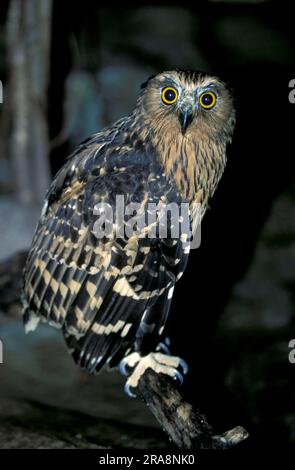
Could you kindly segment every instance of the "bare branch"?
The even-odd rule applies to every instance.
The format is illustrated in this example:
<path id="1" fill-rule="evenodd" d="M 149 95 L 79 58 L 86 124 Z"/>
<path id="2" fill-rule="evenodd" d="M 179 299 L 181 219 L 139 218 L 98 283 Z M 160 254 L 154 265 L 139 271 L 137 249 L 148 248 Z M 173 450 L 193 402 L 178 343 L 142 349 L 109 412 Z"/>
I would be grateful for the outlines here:
<path id="1" fill-rule="evenodd" d="M 221 435 L 214 434 L 212 427 L 208 422 L 204 414 L 190 404 L 184 401 L 178 388 L 171 378 L 162 374 L 157 374 L 151 369 L 147 369 L 141 378 L 138 386 L 138 390 L 142 398 L 150 410 L 154 415 L 170 438 L 179 448 L 186 449 L 226 449 L 238 444 L 247 438 L 248 434 L 246 430 L 239 426 Z"/>

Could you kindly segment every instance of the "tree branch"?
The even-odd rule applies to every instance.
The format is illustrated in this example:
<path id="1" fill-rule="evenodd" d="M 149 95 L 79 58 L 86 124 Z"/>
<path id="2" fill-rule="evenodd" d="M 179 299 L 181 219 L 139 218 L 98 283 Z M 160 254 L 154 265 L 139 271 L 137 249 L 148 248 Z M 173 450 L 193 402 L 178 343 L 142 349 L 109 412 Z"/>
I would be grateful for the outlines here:
<path id="1" fill-rule="evenodd" d="M 204 415 L 196 408 L 184 401 L 179 390 L 172 379 L 162 374 L 157 374 L 151 369 L 147 369 L 141 378 L 138 385 L 138 391 L 147 406 L 154 415 L 170 438 L 179 448 L 199 450 L 200 449 L 226 449 L 240 443 L 248 437 L 247 431 L 243 428 L 239 426 L 221 435 L 216 435 Z"/>

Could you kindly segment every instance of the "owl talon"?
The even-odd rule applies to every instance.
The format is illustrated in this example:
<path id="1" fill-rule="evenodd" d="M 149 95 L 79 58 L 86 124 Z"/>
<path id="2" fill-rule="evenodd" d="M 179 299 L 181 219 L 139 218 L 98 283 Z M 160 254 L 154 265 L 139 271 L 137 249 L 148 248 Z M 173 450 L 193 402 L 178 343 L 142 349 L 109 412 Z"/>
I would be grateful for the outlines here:
<path id="1" fill-rule="evenodd" d="M 140 356 L 139 353 L 133 353 L 125 357 L 121 362 L 119 368 L 120 372 L 124 375 L 129 375 L 128 379 L 125 385 L 125 391 L 129 396 L 133 397 L 137 396 L 130 390 L 135 390 L 138 386 L 140 380 L 147 369 L 151 369 L 158 374 L 163 374 L 169 376 L 182 385 L 184 380 L 184 376 L 188 370 L 188 364 L 182 359 L 177 357 L 164 354 L 161 352 L 154 352 L 156 353 L 151 353 L 146 356 Z M 133 371 L 128 374 L 128 370 Z"/>
<path id="2" fill-rule="evenodd" d="M 169 348 L 171 344 L 171 342 L 170 337 L 165 337 L 164 342 L 167 346 Z"/>
<path id="3" fill-rule="evenodd" d="M 120 364 L 119 365 L 119 371 L 122 376 L 126 376 L 127 378 L 128 374 L 127 369 L 127 365 L 125 361 L 123 360 L 125 359 L 121 360 Z"/>
<path id="4" fill-rule="evenodd" d="M 157 347 L 156 350 L 157 352 L 161 352 L 168 355 L 172 354 L 170 352 L 170 350 L 169 348 L 165 342 L 160 342 Z"/>
<path id="5" fill-rule="evenodd" d="M 132 398 L 136 398 L 138 396 L 132 392 L 131 389 L 132 388 L 129 384 L 128 381 L 127 381 L 124 387 L 124 390 L 127 395 Z"/>
<path id="6" fill-rule="evenodd" d="M 180 384 L 178 385 L 182 385 L 184 380 L 184 378 L 182 374 L 176 369 L 174 371 L 174 375 L 173 380 L 177 381 Z"/>
<path id="7" fill-rule="evenodd" d="M 138 363 L 140 361 L 141 357 L 137 351 L 126 356 L 120 361 L 119 366 L 119 372 L 124 376 L 128 377 L 132 371 Z"/>
<path id="8" fill-rule="evenodd" d="M 186 361 L 181 358 L 179 358 L 179 366 L 181 366 L 183 375 L 186 375 L 188 373 L 189 367 Z"/>

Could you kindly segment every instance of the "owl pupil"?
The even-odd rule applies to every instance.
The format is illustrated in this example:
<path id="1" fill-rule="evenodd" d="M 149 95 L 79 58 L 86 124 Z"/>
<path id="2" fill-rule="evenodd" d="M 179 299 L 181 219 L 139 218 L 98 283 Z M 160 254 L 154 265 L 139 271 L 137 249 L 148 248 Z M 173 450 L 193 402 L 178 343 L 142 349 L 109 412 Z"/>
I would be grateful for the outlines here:
<path id="1" fill-rule="evenodd" d="M 174 91 L 172 90 L 167 90 L 165 93 L 165 99 L 168 101 L 172 101 L 174 100 L 176 95 Z"/>
<path id="2" fill-rule="evenodd" d="M 202 100 L 205 105 L 209 105 L 212 104 L 213 100 L 213 99 L 212 95 L 208 94 L 205 94 L 202 98 Z"/>

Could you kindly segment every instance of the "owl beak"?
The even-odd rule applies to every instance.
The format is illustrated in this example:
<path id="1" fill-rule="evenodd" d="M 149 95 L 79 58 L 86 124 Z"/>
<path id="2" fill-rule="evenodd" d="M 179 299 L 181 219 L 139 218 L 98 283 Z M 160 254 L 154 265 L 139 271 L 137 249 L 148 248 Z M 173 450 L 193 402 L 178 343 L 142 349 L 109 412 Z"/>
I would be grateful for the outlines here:
<path id="1" fill-rule="evenodd" d="M 183 135 L 185 134 L 188 127 L 192 121 L 194 116 L 192 108 L 188 107 L 181 110 L 179 116 L 179 121 L 181 126 L 181 130 Z"/>

